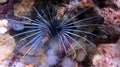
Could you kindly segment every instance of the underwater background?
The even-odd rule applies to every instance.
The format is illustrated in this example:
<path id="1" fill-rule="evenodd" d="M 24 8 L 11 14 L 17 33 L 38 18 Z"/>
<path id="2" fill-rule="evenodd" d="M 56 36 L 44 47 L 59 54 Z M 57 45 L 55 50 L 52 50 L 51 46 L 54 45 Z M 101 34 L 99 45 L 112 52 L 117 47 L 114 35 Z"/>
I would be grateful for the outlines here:
<path id="1" fill-rule="evenodd" d="M 0 0 L 0 67 L 120 67 L 120 0 Z"/>

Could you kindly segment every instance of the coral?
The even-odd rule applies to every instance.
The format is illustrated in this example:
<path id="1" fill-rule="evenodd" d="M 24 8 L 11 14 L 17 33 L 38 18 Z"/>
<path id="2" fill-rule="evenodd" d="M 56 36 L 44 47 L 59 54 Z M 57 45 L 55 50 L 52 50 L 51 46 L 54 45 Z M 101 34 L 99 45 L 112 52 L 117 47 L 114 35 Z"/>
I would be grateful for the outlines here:
<path id="1" fill-rule="evenodd" d="M 98 47 L 97 54 L 96 53 L 93 59 L 93 65 L 96 67 L 114 67 L 118 66 L 119 67 L 120 65 L 119 66 L 120 62 L 120 52 L 119 54 L 120 50 L 120 44 L 119 43 L 117 44 L 102 44 Z"/>
<path id="2" fill-rule="evenodd" d="M 0 27 L 0 35 L 1 35 L 7 32 L 7 29 L 4 27 Z"/>
<path id="3" fill-rule="evenodd" d="M 34 63 L 36 62 L 36 57 L 26 56 L 22 59 L 22 62 L 26 64 L 30 64 L 35 65 Z M 39 60 L 40 60 L 40 59 L 39 58 Z"/>
<path id="4" fill-rule="evenodd" d="M 39 53 L 37 55 L 33 54 L 35 55 L 30 54 L 26 56 L 25 55 L 23 59 L 22 55 L 21 57 L 20 60 L 21 58 L 21 63 L 27 64 L 31 65 L 30 64 L 34 66 L 37 66 L 41 64 L 44 65 L 44 63 L 46 63 L 47 56 L 46 55 L 43 51 L 36 52 Z M 16 54 L 16 56 L 17 56 L 17 55 Z"/>
<path id="5" fill-rule="evenodd" d="M 23 64 L 19 62 L 14 62 L 14 64 L 10 67 L 24 67 L 24 64 Z"/>
<path id="6" fill-rule="evenodd" d="M 74 43 L 72 44 L 70 44 L 75 48 L 75 52 L 74 53 L 72 48 L 71 50 L 70 46 L 67 52 L 67 57 L 69 57 L 80 62 L 84 60 L 84 59 L 87 54 L 83 51 L 81 49 L 79 46 L 74 46 L 73 44 L 76 44 Z M 85 48 L 89 45 L 85 43 L 84 43 L 84 48 L 87 49 Z M 83 41 L 77 40 L 81 42 Z M 85 50 L 88 51 L 90 49 Z"/>
<path id="7" fill-rule="evenodd" d="M 49 49 L 47 52 L 48 57 L 50 55 L 55 55 L 56 53 L 54 49 Z"/>
<path id="8" fill-rule="evenodd" d="M 6 3 L 8 1 L 6 0 L 0 0 L 0 4 Z"/>
<path id="9" fill-rule="evenodd" d="M 68 9 L 73 9 L 77 7 L 80 2 L 77 0 L 73 0 L 75 1 L 70 1 L 70 2 L 69 6 L 68 4 L 65 4 Z"/>
<path id="10" fill-rule="evenodd" d="M 8 21 L 4 19 L 3 19 L 1 20 L 0 21 L 0 35 L 1 35 L 7 32 L 8 31 L 7 27 Z"/>
<path id="11" fill-rule="evenodd" d="M 62 63 L 62 67 L 75 67 L 75 63 L 77 63 L 69 58 L 64 58 Z"/>
<path id="12" fill-rule="evenodd" d="M 56 54 L 54 49 L 49 49 L 47 53 L 47 57 L 48 55 L 46 62 L 47 60 L 47 64 L 50 65 L 55 65 L 58 61 L 58 56 Z"/>
<path id="13" fill-rule="evenodd" d="M 110 0 L 114 2 L 112 3 L 115 3 L 119 9 L 120 7 L 120 0 Z"/>
<path id="14" fill-rule="evenodd" d="M 45 65 L 41 65 L 38 67 L 48 67 L 50 66 L 46 64 Z"/>
<path id="15" fill-rule="evenodd" d="M 15 0 L 8 0 L 8 2 L 4 3 L 6 4 L 0 5 L 0 15 L 1 13 L 0 17 L 5 17 L 5 16 L 7 13 L 8 12 L 11 10 L 13 10 L 13 7 L 16 2 Z"/>
<path id="16" fill-rule="evenodd" d="M 27 65 L 24 67 L 33 67 L 33 65 Z"/>
<path id="17" fill-rule="evenodd" d="M 120 3 L 116 1 L 119 1 L 117 0 L 113 0 L 109 1 L 105 0 L 106 1 L 101 1 L 100 4 L 102 3 L 104 6 L 103 5 L 101 9 L 99 5 L 97 9 L 96 7 L 97 13 L 99 13 L 99 15 L 103 16 L 103 17 L 105 21 L 104 22 L 105 24 L 119 26 L 120 24 L 120 20 L 119 22 L 120 18 L 119 19 L 120 15 L 119 17 L 119 11 L 120 9 L 117 7 L 116 6 L 117 4 L 112 3 L 114 2 L 115 2 Z M 99 2 L 99 1 L 98 0 L 98 2 Z M 112 2 L 112 1 L 113 1 L 113 2 Z"/>
<path id="18" fill-rule="evenodd" d="M 98 10 L 101 16 L 102 15 L 104 18 L 106 23 L 109 23 L 115 25 L 120 25 L 120 23 L 118 19 L 119 19 L 119 11 L 115 11 L 114 9 L 108 7 L 106 8 L 98 9 Z"/>
<path id="19" fill-rule="evenodd" d="M 93 40 L 97 43 L 95 44 L 106 43 L 116 43 L 116 42 L 120 37 L 120 29 L 119 31 L 120 27 L 119 24 L 120 26 L 120 17 L 119 19 L 120 15 L 119 16 L 120 11 L 119 13 L 120 9 L 118 8 L 116 3 L 112 3 L 114 2 L 118 2 L 118 0 L 108 0 L 110 1 L 106 0 L 101 0 L 103 1 L 97 0 L 93 0 L 94 4 L 95 4 L 98 6 L 94 9 L 96 10 L 98 14 L 102 16 L 104 21 L 102 22 L 104 22 L 103 25 L 102 25 L 98 28 L 101 29 L 97 32 L 100 32 L 97 34 L 100 34 L 101 38 L 96 40 L 96 39 Z"/>
<path id="20" fill-rule="evenodd" d="M 10 60 L 6 60 L 2 61 L 2 63 L 0 65 L 0 67 L 9 67 Z"/>
<path id="21" fill-rule="evenodd" d="M 22 0 L 21 3 L 18 3 L 14 5 L 14 15 L 18 17 L 23 17 L 21 16 L 27 15 L 27 14 L 31 9 L 34 3 L 34 0 Z"/>
<path id="22" fill-rule="evenodd" d="M 12 54 L 14 50 L 15 42 L 15 41 L 12 36 L 8 35 L 10 34 L 6 34 L 1 36 L 0 37 L 0 50 L 1 48 L 0 53 L 0 62 L 3 60 L 8 59 Z M 6 38 L 10 38 L 11 39 L 6 39 Z M 4 40 L 5 39 L 7 40 Z M 7 41 L 7 42 L 6 43 L 6 41 Z"/>
<path id="23" fill-rule="evenodd" d="M 74 8 L 78 7 L 82 8 L 80 7 L 94 7 L 95 6 L 92 1 L 93 0 L 80 0 L 82 1 L 76 0 L 72 0 L 74 1 L 69 1 L 69 3 L 65 3 L 64 5 L 66 6 L 68 10 L 74 9 Z"/>

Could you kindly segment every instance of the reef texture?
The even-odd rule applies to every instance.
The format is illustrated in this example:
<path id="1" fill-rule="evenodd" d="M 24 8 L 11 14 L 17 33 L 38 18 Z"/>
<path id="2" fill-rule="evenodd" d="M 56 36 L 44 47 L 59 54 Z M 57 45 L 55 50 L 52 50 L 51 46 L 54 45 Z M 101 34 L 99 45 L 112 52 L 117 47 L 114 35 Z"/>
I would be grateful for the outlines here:
<path id="1" fill-rule="evenodd" d="M 73 0 L 0 0 L 0 67 L 120 67 L 120 0 L 75 0 L 71 1 Z M 46 4 L 53 6 L 57 9 L 58 19 L 60 19 L 66 12 L 71 10 L 74 9 L 76 14 L 79 10 L 80 9 L 88 7 L 92 7 L 92 9 L 87 11 L 78 17 L 76 18 L 80 19 L 87 18 L 90 16 L 94 16 L 98 15 L 102 17 L 99 19 L 87 21 L 91 23 L 97 22 L 98 23 L 102 23 L 102 25 L 96 28 L 92 27 L 86 29 L 91 31 L 90 32 L 97 34 L 100 37 L 92 37 L 88 35 L 84 35 L 84 37 L 88 39 L 92 42 L 97 46 L 95 50 L 89 43 L 87 43 L 79 38 L 77 41 L 83 43 L 84 45 L 82 46 L 86 49 L 87 53 L 87 54 L 80 48 L 77 46 L 72 46 L 75 48 L 76 54 L 76 56 L 73 51 L 70 47 L 68 47 L 67 54 L 63 53 L 59 53 L 59 50 L 58 52 L 53 49 L 50 49 L 43 47 L 43 49 L 37 49 L 34 51 L 25 56 L 22 55 L 30 48 L 30 46 L 26 47 L 23 49 L 19 51 L 19 47 L 24 46 L 27 41 L 25 40 L 21 42 L 21 41 L 16 43 L 17 39 L 14 38 L 10 35 L 8 34 L 11 32 L 9 28 L 6 24 L 6 21 L 2 21 L 5 19 L 12 18 L 15 20 L 19 20 L 18 19 L 23 23 L 29 24 L 30 22 L 25 20 L 21 20 L 23 16 L 27 16 L 34 17 L 34 15 L 30 15 L 34 12 L 32 12 L 33 6 L 36 6 L 40 8 L 44 8 L 43 6 L 47 5 Z M 70 16 L 74 16 L 74 12 L 73 14 Z M 10 15 L 11 15 L 11 17 L 7 16 Z M 7 38 L 11 38 L 10 40 Z M 14 22 L 11 23 L 14 24 Z M 14 33 L 15 32 L 11 33 L 14 34 Z M 23 38 L 25 36 L 24 34 Z M 9 13 L 12 12 L 14 13 Z M 20 38 L 19 36 L 18 39 Z"/>
<path id="2" fill-rule="evenodd" d="M 93 65 L 96 67 L 119 67 L 120 65 L 120 55 L 119 50 L 120 52 L 120 44 L 118 43 L 114 44 L 100 44 L 96 53 L 94 56 L 93 61 Z"/>

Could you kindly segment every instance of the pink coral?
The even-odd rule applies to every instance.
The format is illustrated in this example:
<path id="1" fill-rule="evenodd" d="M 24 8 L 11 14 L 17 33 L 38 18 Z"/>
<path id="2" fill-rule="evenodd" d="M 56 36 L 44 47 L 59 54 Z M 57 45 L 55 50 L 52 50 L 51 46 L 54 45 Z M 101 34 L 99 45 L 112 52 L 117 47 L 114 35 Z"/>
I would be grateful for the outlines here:
<path id="1" fill-rule="evenodd" d="M 120 65 L 119 66 L 120 62 L 120 52 L 119 54 L 120 50 L 120 44 L 102 44 L 98 47 L 98 51 L 96 55 L 94 56 L 93 61 L 93 65 L 96 67 L 119 67 Z M 99 54 L 98 55 L 98 53 L 99 53 Z"/>

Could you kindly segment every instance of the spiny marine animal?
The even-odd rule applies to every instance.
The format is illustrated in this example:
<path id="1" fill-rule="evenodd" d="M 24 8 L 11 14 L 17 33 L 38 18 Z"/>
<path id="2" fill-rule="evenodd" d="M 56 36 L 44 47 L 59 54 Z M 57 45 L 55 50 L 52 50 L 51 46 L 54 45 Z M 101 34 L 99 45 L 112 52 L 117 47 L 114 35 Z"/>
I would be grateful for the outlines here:
<path id="1" fill-rule="evenodd" d="M 71 13 L 75 10 L 73 9 L 63 15 L 62 18 L 58 19 L 58 17 L 56 9 L 52 7 L 52 9 L 47 6 L 45 10 L 43 9 L 38 10 L 34 5 L 33 10 L 35 11 L 36 15 L 33 19 L 29 17 L 24 16 L 21 18 L 28 20 L 32 22 L 28 24 L 22 23 L 20 22 L 22 21 L 20 21 L 9 19 L 8 20 L 13 22 L 17 22 L 17 24 L 14 24 L 12 28 L 13 30 L 18 31 L 24 30 L 26 31 L 24 31 L 20 32 L 20 33 L 13 36 L 13 37 L 17 37 L 25 34 L 29 34 L 18 41 L 27 40 L 27 39 L 29 40 L 25 45 L 20 48 L 21 49 L 22 49 L 30 45 L 31 46 L 30 47 L 25 54 L 25 55 L 39 47 L 40 49 L 43 45 L 47 44 L 48 46 L 59 47 L 59 50 L 64 50 L 62 51 L 67 52 L 67 48 L 70 47 L 71 47 L 74 53 L 76 53 L 75 50 L 75 49 L 72 44 L 73 43 L 83 49 L 84 52 L 86 52 L 85 48 L 83 47 L 82 43 L 78 42 L 77 39 L 78 38 L 82 39 L 90 44 L 95 47 L 96 47 L 91 41 L 86 38 L 83 37 L 80 33 L 94 36 L 98 36 L 92 33 L 87 31 L 81 30 L 81 28 L 93 26 L 97 26 L 100 24 L 83 24 L 85 23 L 81 24 L 81 23 L 89 20 L 98 18 L 100 16 L 95 16 L 83 19 L 77 20 L 76 18 L 81 14 L 85 12 L 91 8 L 86 8 L 79 11 L 76 15 L 72 16 L 71 17 Z M 9 37 L 6 41 L 10 39 Z M 26 30 L 24 29 L 28 29 Z M 31 45 L 29 44 L 33 44 Z"/>

